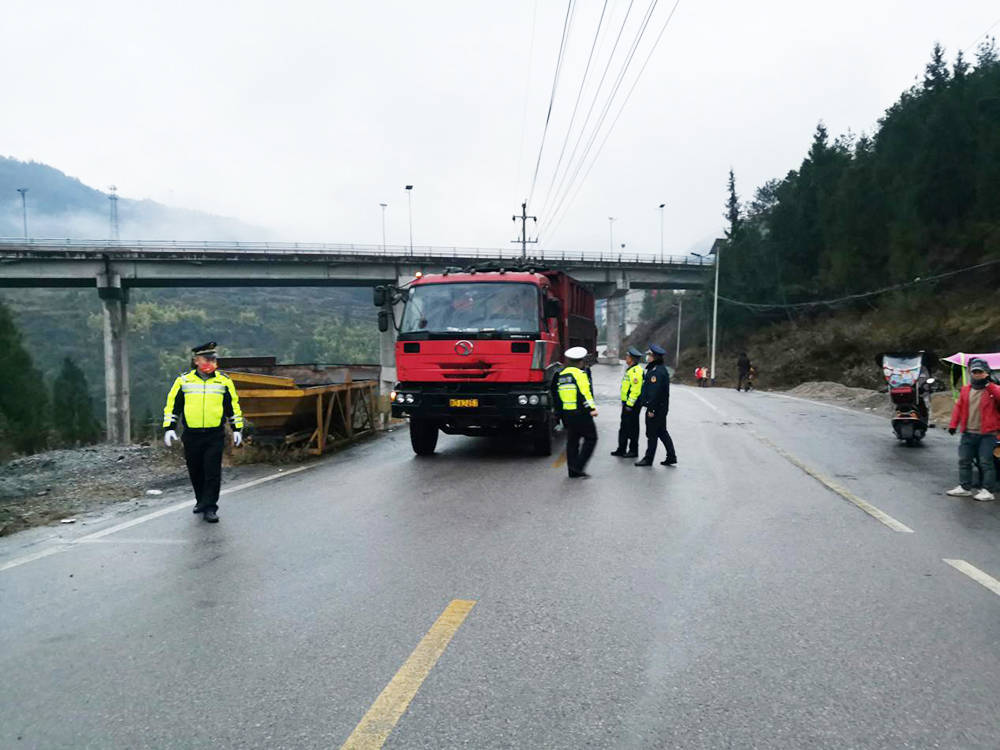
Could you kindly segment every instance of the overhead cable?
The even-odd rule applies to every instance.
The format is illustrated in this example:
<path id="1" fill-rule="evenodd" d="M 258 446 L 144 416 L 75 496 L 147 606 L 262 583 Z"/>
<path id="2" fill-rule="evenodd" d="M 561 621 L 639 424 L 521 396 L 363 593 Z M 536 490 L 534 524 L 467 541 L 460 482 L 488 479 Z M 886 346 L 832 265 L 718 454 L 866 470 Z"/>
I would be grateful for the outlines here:
<path id="1" fill-rule="evenodd" d="M 566 45 L 572 20 L 575 0 L 568 0 L 562 35 L 556 63 L 551 93 L 537 159 L 534 173 L 529 193 L 528 203 L 530 204 L 536 184 L 547 132 L 551 116 L 558 85 Z"/>

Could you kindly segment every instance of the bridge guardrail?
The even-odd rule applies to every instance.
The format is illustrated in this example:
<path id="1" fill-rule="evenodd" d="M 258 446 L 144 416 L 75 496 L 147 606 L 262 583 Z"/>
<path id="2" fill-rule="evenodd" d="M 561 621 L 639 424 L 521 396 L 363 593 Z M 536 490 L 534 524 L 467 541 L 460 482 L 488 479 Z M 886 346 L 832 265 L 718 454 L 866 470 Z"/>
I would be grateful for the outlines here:
<path id="1" fill-rule="evenodd" d="M 508 248 L 486 248 L 423 246 L 415 246 L 411 252 L 409 246 L 319 243 L 150 240 L 91 240 L 32 238 L 0 238 L 0 254 L 6 249 L 51 251 L 60 249 L 97 252 L 110 249 L 153 253 L 164 252 L 186 254 L 241 251 L 273 255 L 349 255 L 390 257 L 402 259 L 441 258 L 497 260 L 521 260 L 520 250 Z M 528 255 L 528 259 L 556 262 L 631 263 L 657 265 L 712 266 L 712 259 L 693 256 L 663 256 L 662 261 L 658 254 L 541 250 Z"/>

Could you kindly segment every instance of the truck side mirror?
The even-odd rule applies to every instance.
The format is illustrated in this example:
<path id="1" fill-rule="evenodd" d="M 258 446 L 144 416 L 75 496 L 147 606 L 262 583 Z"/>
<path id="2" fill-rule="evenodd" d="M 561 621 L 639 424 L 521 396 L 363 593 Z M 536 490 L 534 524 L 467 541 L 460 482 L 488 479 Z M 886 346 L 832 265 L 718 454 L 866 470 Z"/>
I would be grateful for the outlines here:
<path id="1" fill-rule="evenodd" d="M 380 332 L 384 333 L 388 331 L 390 323 L 389 316 L 389 312 L 385 310 L 378 311 L 378 328 Z"/>
<path id="2" fill-rule="evenodd" d="M 560 317 L 561 309 L 560 300 L 556 299 L 546 298 L 544 305 L 544 313 L 546 319 Z"/>
<path id="3" fill-rule="evenodd" d="M 373 304 L 377 307 L 383 307 L 386 303 L 386 291 L 384 287 L 380 286 L 373 287 Z"/>

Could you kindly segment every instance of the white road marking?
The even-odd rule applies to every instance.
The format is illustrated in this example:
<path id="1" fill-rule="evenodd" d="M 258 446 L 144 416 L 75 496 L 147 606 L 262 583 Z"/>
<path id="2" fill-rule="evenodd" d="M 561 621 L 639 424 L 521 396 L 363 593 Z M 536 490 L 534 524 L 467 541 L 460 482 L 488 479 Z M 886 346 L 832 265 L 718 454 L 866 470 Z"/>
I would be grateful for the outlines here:
<path id="1" fill-rule="evenodd" d="M 80 544 L 95 541 L 107 536 L 179 510 L 191 508 L 191 498 L 158 510 L 96 532 L 20 557 L 12 559 L 0 565 L 0 572 L 62 552 Z M 219 495 L 226 495 L 307 470 L 319 465 L 316 463 L 298 467 L 256 479 L 221 491 Z"/>
<path id="2" fill-rule="evenodd" d="M 99 538 L 95 539 L 84 539 L 68 542 L 68 544 L 122 544 L 145 545 L 149 544 L 174 545 L 185 544 L 194 540 L 176 539 L 156 539 L 130 538 L 120 539 Z"/>
<path id="3" fill-rule="evenodd" d="M 891 529 L 898 532 L 907 533 L 914 533 L 912 529 L 881 510 L 862 499 L 804 463 L 799 459 L 778 446 L 774 442 L 750 429 L 751 434 L 808 475 Z"/>
<path id="4" fill-rule="evenodd" d="M 714 411 L 721 414 L 721 410 L 709 401 L 701 396 L 695 392 L 693 388 L 685 388 L 685 392 L 690 391 L 690 394 Z"/>
<path id="5" fill-rule="evenodd" d="M 974 566 L 964 560 L 958 559 L 943 559 L 944 562 L 956 569 L 999 596 L 1000 596 L 1000 581 Z"/>
<path id="6" fill-rule="evenodd" d="M 860 414 L 875 417 L 881 419 L 887 419 L 882 415 L 871 412 L 849 408 L 808 399 L 792 396 L 785 394 L 761 391 L 757 391 L 760 395 L 779 398 L 796 401 L 825 408 L 830 408 L 856 415 Z"/>

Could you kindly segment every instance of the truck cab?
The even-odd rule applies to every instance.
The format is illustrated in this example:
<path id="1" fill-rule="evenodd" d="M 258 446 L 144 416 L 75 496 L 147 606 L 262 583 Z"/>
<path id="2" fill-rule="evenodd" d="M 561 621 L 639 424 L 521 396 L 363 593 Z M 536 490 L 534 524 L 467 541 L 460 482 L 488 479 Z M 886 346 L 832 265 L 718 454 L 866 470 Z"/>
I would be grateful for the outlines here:
<path id="1" fill-rule="evenodd" d="M 419 456 L 434 453 L 439 433 L 470 435 L 510 435 L 530 441 L 536 454 L 550 455 L 555 423 L 551 383 L 560 369 L 563 350 L 576 343 L 569 333 L 583 334 L 591 351 L 597 336 L 593 321 L 593 298 L 589 291 L 561 273 L 530 270 L 470 270 L 419 277 L 397 296 L 406 304 L 398 322 L 395 349 L 398 382 L 391 395 L 393 417 L 409 419 L 412 448 Z M 576 293 L 576 307 L 584 307 L 582 316 L 567 297 L 570 289 Z"/>

